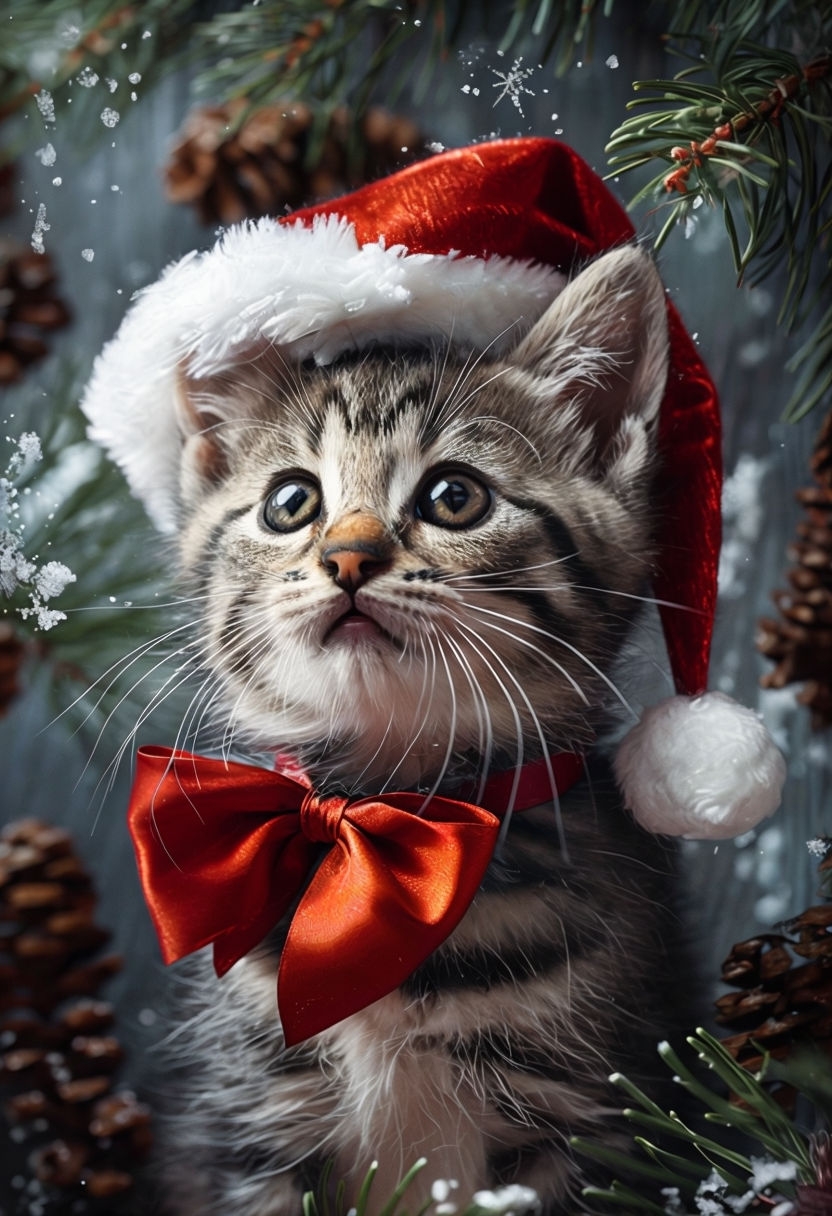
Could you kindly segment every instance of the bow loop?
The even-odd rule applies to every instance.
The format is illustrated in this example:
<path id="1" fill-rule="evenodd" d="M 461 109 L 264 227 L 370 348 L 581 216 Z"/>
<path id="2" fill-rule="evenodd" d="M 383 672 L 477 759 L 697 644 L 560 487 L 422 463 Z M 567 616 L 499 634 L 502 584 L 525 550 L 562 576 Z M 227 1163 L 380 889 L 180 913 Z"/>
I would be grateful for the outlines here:
<path id="1" fill-rule="evenodd" d="M 350 801 L 345 797 L 336 796 L 318 797 L 314 791 L 309 789 L 304 797 L 300 807 L 300 830 L 310 842 L 321 843 L 333 843 L 338 840 L 342 820 Z"/>

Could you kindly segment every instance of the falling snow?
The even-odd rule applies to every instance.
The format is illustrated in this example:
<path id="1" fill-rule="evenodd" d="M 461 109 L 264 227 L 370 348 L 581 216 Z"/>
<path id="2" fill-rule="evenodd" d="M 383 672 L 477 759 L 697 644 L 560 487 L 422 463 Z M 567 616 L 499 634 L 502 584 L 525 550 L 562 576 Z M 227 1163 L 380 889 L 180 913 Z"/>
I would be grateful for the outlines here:
<path id="1" fill-rule="evenodd" d="M 85 248 L 81 250 L 81 255 L 84 260 L 88 262 L 92 262 L 95 256 L 93 248 Z"/>
<path id="2" fill-rule="evenodd" d="M 18 440 L 18 451 L 12 458 L 13 468 L 17 469 L 29 462 L 39 462 L 42 458 L 42 449 L 39 437 L 35 432 L 24 432 Z"/>
<path id="3" fill-rule="evenodd" d="M 42 165 L 47 166 L 51 166 L 55 164 L 57 157 L 56 151 L 52 143 L 48 143 L 43 147 L 36 150 L 35 155 Z"/>
<path id="4" fill-rule="evenodd" d="M 54 123 L 56 119 L 54 100 L 51 93 L 43 88 L 35 97 L 36 104 L 45 123 Z"/>
<path id="5" fill-rule="evenodd" d="M 99 81 L 100 77 L 91 67 L 85 66 L 79 73 L 76 78 L 78 84 L 85 88 L 93 88 Z"/>
<path id="6" fill-rule="evenodd" d="M 45 252 L 45 247 L 43 237 L 43 233 L 50 231 L 51 225 L 46 220 L 46 204 L 40 203 L 38 207 L 35 223 L 30 242 L 34 251 L 41 254 Z"/>
<path id="7" fill-rule="evenodd" d="M 107 128 L 114 128 L 120 120 L 120 113 L 111 107 L 106 107 L 100 114 L 101 121 Z"/>
<path id="8" fill-rule="evenodd" d="M 492 87 L 500 90 L 494 103 L 494 107 L 507 96 L 523 116 L 522 101 L 522 94 L 534 96 L 534 92 L 527 87 L 523 82 L 534 74 L 534 68 L 520 68 L 524 57 L 518 56 L 507 73 L 497 69 L 491 68 L 492 74 L 499 77 Z"/>
<path id="9" fill-rule="evenodd" d="M 619 66 L 619 60 L 616 54 L 611 54 L 605 61 L 607 67 L 613 70 L 617 69 Z"/>
<path id="10" fill-rule="evenodd" d="M 28 557 L 24 549 L 24 524 L 20 517 L 19 492 L 16 482 L 23 472 L 42 459 L 41 443 L 36 433 L 28 431 L 19 437 L 4 474 L 0 476 L 0 591 L 9 598 L 21 588 L 28 592 L 29 603 L 17 609 L 24 620 L 34 616 L 38 629 L 49 630 L 61 620 L 66 619 L 66 614 L 46 606 L 46 602 L 60 594 L 77 578 L 64 563 L 53 560 L 38 566 L 37 559 Z"/>
<path id="11" fill-rule="evenodd" d="M 45 564 L 34 577 L 34 583 L 37 593 L 45 600 L 52 598 L 60 594 L 68 584 L 75 581 L 75 575 L 64 563 L 53 560 Z"/>
<path id="12" fill-rule="evenodd" d="M 807 848 L 810 854 L 814 857 L 821 858 L 825 857 L 832 847 L 832 839 L 821 837 L 816 837 L 807 841 Z"/>

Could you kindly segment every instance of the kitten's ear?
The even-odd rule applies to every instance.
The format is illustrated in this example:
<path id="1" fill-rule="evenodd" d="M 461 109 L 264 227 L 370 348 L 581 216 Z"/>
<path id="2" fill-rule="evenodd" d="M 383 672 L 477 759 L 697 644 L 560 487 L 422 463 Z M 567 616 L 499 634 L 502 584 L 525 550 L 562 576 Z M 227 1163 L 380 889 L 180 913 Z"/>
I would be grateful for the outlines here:
<path id="1" fill-rule="evenodd" d="M 216 483 L 224 477 L 227 471 L 227 454 L 222 442 L 222 413 L 207 394 L 189 377 L 186 365 L 181 362 L 177 369 L 175 389 L 175 407 L 178 426 L 183 439 L 182 462 L 183 482 L 196 477 L 199 481 Z"/>
<path id="2" fill-rule="evenodd" d="M 668 369 L 668 332 L 664 289 L 650 256 L 634 244 L 614 250 L 596 259 L 567 285 L 509 357 L 509 361 L 550 384 L 549 399 L 553 405 L 568 404 L 578 410 L 579 420 L 594 428 L 597 452 L 603 457 L 627 416 L 636 416 L 648 425 L 656 418 L 664 393 Z"/>

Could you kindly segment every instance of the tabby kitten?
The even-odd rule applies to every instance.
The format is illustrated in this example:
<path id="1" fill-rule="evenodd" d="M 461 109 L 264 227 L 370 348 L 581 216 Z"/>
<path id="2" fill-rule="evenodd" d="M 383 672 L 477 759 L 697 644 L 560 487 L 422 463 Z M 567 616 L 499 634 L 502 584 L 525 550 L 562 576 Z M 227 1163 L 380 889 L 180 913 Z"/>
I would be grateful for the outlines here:
<path id="1" fill-rule="evenodd" d="M 362 794 L 412 788 L 453 793 L 461 782 L 553 752 L 588 750 L 619 696 L 609 674 L 650 576 L 653 433 L 668 370 L 664 290 L 647 255 L 629 246 L 604 255 L 575 277 L 512 352 L 497 359 L 456 350 L 364 350 L 325 367 L 287 366 L 276 349 L 256 349 L 232 371 L 196 382 L 182 369 L 181 566 L 205 606 L 202 626 L 211 695 L 221 706 L 227 743 L 295 753 L 319 788 Z M 429 1159 L 408 1197 L 412 1211 L 429 1197 L 432 1180 L 451 1179 L 460 1206 L 479 1189 L 516 1181 L 537 1190 L 545 1213 L 574 1212 L 582 1175 L 569 1147 L 570 1135 L 606 1131 L 615 1100 L 605 1078 L 653 1039 L 643 1010 L 652 1009 L 664 961 L 655 925 L 666 863 L 656 843 L 630 823 L 602 760 L 595 760 L 584 779 L 561 799 L 511 817 L 482 889 L 455 932 L 400 989 L 295 1048 L 285 1049 L 275 1008 L 275 972 L 285 924 L 219 981 L 201 955 L 189 971 L 190 1016 L 172 1041 L 187 1073 L 171 1129 L 167 1193 L 178 1216 L 298 1216 L 301 1196 L 331 1158 L 351 1201 L 373 1158 L 380 1161 L 376 1211 L 405 1169 L 422 1155 Z"/>

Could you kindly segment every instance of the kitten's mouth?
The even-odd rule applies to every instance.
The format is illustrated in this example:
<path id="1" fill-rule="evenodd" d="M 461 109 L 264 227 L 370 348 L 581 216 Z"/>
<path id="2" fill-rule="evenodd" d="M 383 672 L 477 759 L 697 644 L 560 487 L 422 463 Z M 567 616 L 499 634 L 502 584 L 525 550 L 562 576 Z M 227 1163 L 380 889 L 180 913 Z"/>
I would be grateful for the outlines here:
<path id="1" fill-rule="evenodd" d="M 381 639 L 393 642 L 390 635 L 371 617 L 362 612 L 353 605 L 347 611 L 337 618 L 327 631 L 323 639 L 324 643 L 334 640 L 341 640 L 355 642 L 366 640 Z"/>

